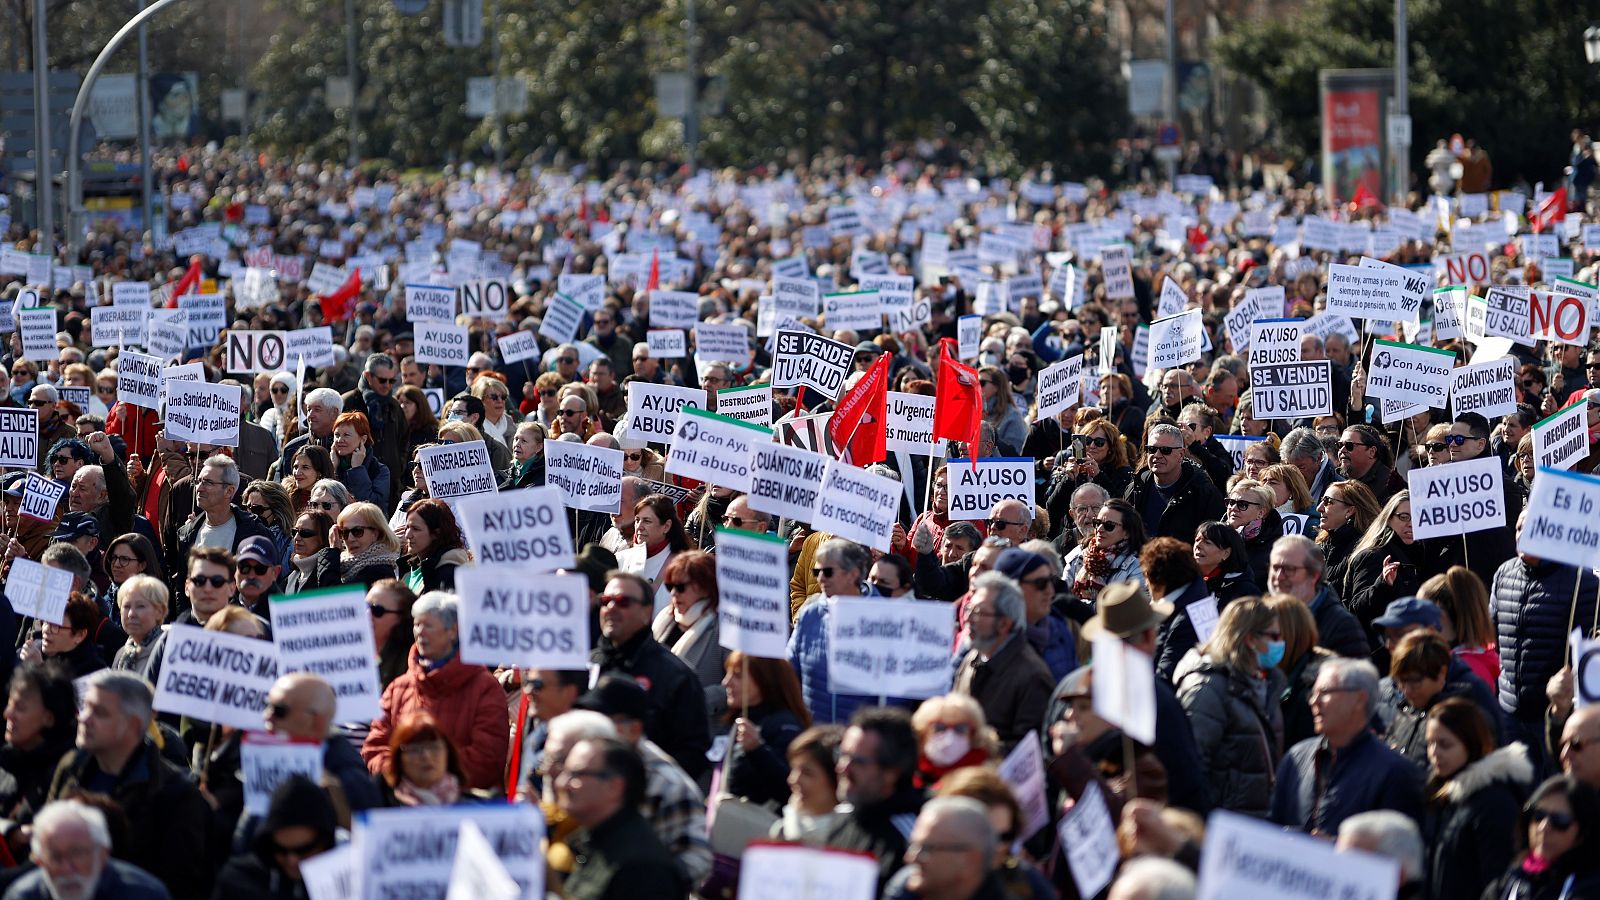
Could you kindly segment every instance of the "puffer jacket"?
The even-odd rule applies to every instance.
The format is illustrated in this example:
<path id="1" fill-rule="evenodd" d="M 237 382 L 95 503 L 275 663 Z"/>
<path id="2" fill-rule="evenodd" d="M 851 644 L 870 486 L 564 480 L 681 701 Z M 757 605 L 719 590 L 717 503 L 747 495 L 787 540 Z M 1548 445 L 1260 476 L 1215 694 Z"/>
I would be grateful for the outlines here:
<path id="1" fill-rule="evenodd" d="M 1432 900 L 1479 897 L 1486 886 L 1505 873 L 1513 855 L 1515 823 L 1522 804 L 1532 785 L 1534 772 L 1525 746 L 1518 742 L 1499 749 L 1465 767 L 1442 785 L 1426 808 L 1420 825 L 1426 850 L 1426 897 Z"/>
<path id="2" fill-rule="evenodd" d="M 1536 724 L 1543 715 L 1547 704 L 1546 684 L 1564 661 L 1575 583 L 1578 577 L 1576 621 L 1585 624 L 1594 621 L 1597 581 L 1593 572 L 1555 563 L 1528 564 L 1518 557 L 1504 562 L 1494 574 L 1491 589 L 1491 607 L 1501 665 L 1498 687 L 1500 707 L 1512 718 Z"/>
<path id="3" fill-rule="evenodd" d="M 1282 749 L 1283 720 L 1278 700 L 1285 686 L 1285 675 L 1276 668 L 1268 669 L 1265 682 L 1258 682 L 1249 674 L 1205 656 L 1197 648 L 1186 655 L 1177 670 L 1177 695 L 1187 714 L 1217 808 L 1263 818 L 1269 813 L 1275 772 Z"/>
<path id="4" fill-rule="evenodd" d="M 381 702 L 382 711 L 363 743 L 362 756 L 373 774 L 382 772 L 390 754 L 389 741 L 394 730 L 411 714 L 422 712 L 430 714 L 455 745 L 469 788 L 491 789 L 500 784 L 509 747 L 509 716 L 504 690 L 485 667 L 465 664 L 454 654 L 442 664 L 426 668 L 415 645 L 410 651 L 408 671 L 385 688 Z"/>
<path id="5" fill-rule="evenodd" d="M 1137 475 L 1124 493 L 1124 497 L 1145 520 L 1145 530 L 1149 537 L 1172 537 L 1191 543 L 1198 526 L 1203 522 L 1221 519 L 1224 511 L 1223 497 L 1201 466 L 1193 462 L 1184 462 L 1172 495 L 1163 508 L 1157 520 L 1152 522 L 1145 514 L 1146 503 L 1154 489 L 1154 475 L 1147 469 Z"/>
<path id="6" fill-rule="evenodd" d="M 1260 530 L 1253 538 L 1245 539 L 1250 572 L 1256 585 L 1266 585 L 1267 581 L 1271 550 L 1275 542 L 1284 535 L 1284 523 L 1281 514 L 1275 509 L 1268 509 Z"/>
<path id="7" fill-rule="evenodd" d="M 1429 767 L 1425 735 L 1427 714 L 1432 708 L 1445 700 L 1458 697 L 1475 703 L 1483 712 L 1497 743 L 1502 739 L 1501 714 L 1492 691 L 1462 663 L 1452 657 L 1446 672 L 1446 681 L 1441 690 L 1421 709 L 1411 706 L 1392 678 L 1386 677 L 1380 682 L 1380 695 L 1378 716 L 1382 722 L 1386 744 L 1424 770 Z"/>
<path id="8" fill-rule="evenodd" d="M 1385 543 L 1355 553 L 1348 565 L 1340 595 L 1344 605 L 1354 613 L 1366 634 L 1372 635 L 1372 621 L 1382 615 L 1388 604 L 1394 600 L 1415 595 L 1420 585 L 1418 570 L 1412 554 L 1423 549 L 1421 544 L 1406 545 L 1396 536 L 1392 536 Z M 1384 581 L 1382 575 L 1386 557 L 1401 565 L 1392 585 Z"/>

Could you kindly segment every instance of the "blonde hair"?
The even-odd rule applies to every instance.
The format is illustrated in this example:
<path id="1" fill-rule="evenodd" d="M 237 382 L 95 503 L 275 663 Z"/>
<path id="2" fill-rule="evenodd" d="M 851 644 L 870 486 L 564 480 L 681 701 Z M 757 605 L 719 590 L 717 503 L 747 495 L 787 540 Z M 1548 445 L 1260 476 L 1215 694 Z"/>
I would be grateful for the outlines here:
<path id="1" fill-rule="evenodd" d="M 370 527 L 378 533 L 379 537 L 377 542 L 392 552 L 398 553 L 400 548 L 398 540 L 379 507 L 369 502 L 361 501 L 346 506 L 339 514 L 336 527 L 361 526 Z"/>
<path id="2" fill-rule="evenodd" d="M 1248 478 L 1241 478 L 1229 483 L 1229 492 L 1238 491 L 1251 494 L 1257 502 L 1262 505 L 1264 513 L 1273 509 L 1277 505 L 1275 494 L 1272 489 L 1266 486 L 1259 481 Z"/>
<path id="3" fill-rule="evenodd" d="M 1270 485 L 1265 485 L 1265 479 L 1279 478 L 1284 484 L 1288 492 L 1292 509 L 1297 512 L 1311 508 L 1313 502 L 1303 474 L 1294 466 L 1285 462 L 1268 466 L 1262 473 L 1263 486 L 1271 490 Z M 1274 491 L 1272 506 L 1276 506 L 1276 496 Z"/>
<path id="4" fill-rule="evenodd" d="M 205 630 L 217 631 L 260 639 L 265 638 L 265 632 L 258 618 L 252 613 L 240 606 L 229 604 L 212 614 L 207 620 L 204 626 Z M 245 628 L 250 629 L 246 633 Z"/>
<path id="5" fill-rule="evenodd" d="M 470 423 L 458 421 L 448 421 L 441 424 L 439 428 L 439 438 L 451 438 L 458 442 L 484 441 L 483 434 L 474 426 Z"/>
<path id="6" fill-rule="evenodd" d="M 144 573 L 129 577 L 118 589 L 117 596 L 119 607 L 124 600 L 143 600 L 160 609 L 164 614 L 170 603 L 170 594 L 166 584 L 159 579 Z"/>
<path id="7" fill-rule="evenodd" d="M 983 750 L 991 758 L 998 755 L 999 745 L 997 733 L 987 723 L 982 708 L 974 698 L 966 694 L 950 693 L 928 699 L 921 704 L 912 716 L 912 725 L 920 743 L 928 737 L 934 724 L 942 719 L 947 711 L 953 711 L 972 728 L 972 747 Z"/>

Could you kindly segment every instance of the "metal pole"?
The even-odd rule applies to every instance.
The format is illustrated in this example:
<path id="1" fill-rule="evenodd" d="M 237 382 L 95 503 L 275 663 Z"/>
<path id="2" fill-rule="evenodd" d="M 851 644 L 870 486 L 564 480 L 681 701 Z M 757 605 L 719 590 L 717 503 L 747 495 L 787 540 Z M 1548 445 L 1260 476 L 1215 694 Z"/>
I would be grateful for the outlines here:
<path id="1" fill-rule="evenodd" d="M 1395 0 L 1395 15 L 1394 34 L 1395 48 L 1394 87 L 1395 99 L 1394 108 L 1397 115 L 1408 119 L 1408 59 L 1409 51 L 1407 33 L 1407 0 Z M 1409 185 L 1409 157 L 1411 141 L 1396 141 L 1391 150 L 1392 165 L 1394 170 L 1394 186 L 1392 202 L 1397 205 L 1404 205 Z"/>
<path id="2" fill-rule="evenodd" d="M 240 147 L 247 145 L 250 128 L 249 105 L 249 67 L 245 50 L 248 31 L 245 25 L 247 5 L 243 0 L 238 0 L 238 16 L 239 38 L 238 48 L 239 62 L 239 80 L 242 97 L 240 125 Z"/>
<path id="3" fill-rule="evenodd" d="M 687 92 L 688 107 L 685 119 L 685 139 L 687 162 L 690 177 L 697 171 L 697 146 L 699 138 L 699 120 L 696 48 L 696 27 L 697 21 L 695 0 L 686 0 L 687 38 L 686 44 Z"/>
<path id="4" fill-rule="evenodd" d="M 44 252 L 54 254 L 53 164 L 51 147 L 46 0 L 34 0 L 34 53 L 33 57 L 35 105 L 35 172 L 36 220 Z M 39 252 L 40 248 L 36 246 L 33 252 Z M 73 139 L 74 146 L 77 138 L 75 133 Z"/>
<path id="5" fill-rule="evenodd" d="M 104 46 L 91 65 L 78 90 L 71 113 L 69 132 L 69 147 L 77 147 L 89 99 L 93 86 L 115 52 L 139 26 L 163 9 L 182 0 L 157 0 L 141 11 L 123 25 Z M 75 218 L 81 215 L 82 208 L 81 161 L 77 153 L 67 153 L 66 157 L 69 210 Z M 68 246 L 74 257 L 81 244 L 81 229 L 69 228 L 66 235 Z"/>
<path id="6" fill-rule="evenodd" d="M 1164 95 L 1164 111 L 1167 122 L 1177 126 L 1179 113 L 1178 94 L 1178 64 L 1177 57 L 1178 47 L 1175 10 L 1175 0 L 1165 0 L 1165 28 L 1167 72 Z M 1179 153 L 1168 157 L 1166 164 L 1166 175 L 1169 183 L 1175 182 L 1177 167 L 1177 155 L 1181 155 L 1181 140 L 1178 149 Z"/>
<path id="7" fill-rule="evenodd" d="M 142 24 L 138 30 L 138 60 L 136 82 L 141 174 L 141 199 L 142 219 L 145 229 L 154 231 L 153 217 L 151 149 L 152 144 L 148 49 L 148 27 Z M 138 0 L 138 9 L 143 10 L 147 0 Z"/>
<path id="8" fill-rule="evenodd" d="M 356 28 L 355 0 L 345 0 L 347 72 L 350 88 L 350 107 L 348 111 L 348 166 L 353 169 L 359 163 L 359 84 L 357 74 L 357 64 L 358 42 Z"/>
<path id="9" fill-rule="evenodd" d="M 491 48 L 492 58 L 492 71 L 494 78 L 494 100 L 491 114 L 493 118 L 493 144 L 496 169 L 502 168 L 505 157 L 505 141 L 504 118 L 501 106 L 500 84 L 502 80 L 501 65 L 501 9 L 500 0 L 493 0 L 491 8 L 491 26 L 493 31 Z"/>

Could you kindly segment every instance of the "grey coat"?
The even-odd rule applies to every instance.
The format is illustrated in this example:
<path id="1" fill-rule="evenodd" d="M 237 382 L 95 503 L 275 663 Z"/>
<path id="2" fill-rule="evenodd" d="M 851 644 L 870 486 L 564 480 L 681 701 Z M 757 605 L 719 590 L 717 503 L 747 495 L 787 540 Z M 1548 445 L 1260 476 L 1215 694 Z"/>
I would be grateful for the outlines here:
<path id="1" fill-rule="evenodd" d="M 1176 671 L 1177 696 L 1188 716 L 1206 775 L 1212 786 L 1215 807 L 1262 818 L 1269 814 L 1275 772 L 1282 749 L 1283 720 L 1278 700 L 1285 687 L 1285 675 L 1277 668 L 1268 669 L 1264 692 L 1250 675 L 1212 660 L 1195 648 L 1184 657 Z"/>

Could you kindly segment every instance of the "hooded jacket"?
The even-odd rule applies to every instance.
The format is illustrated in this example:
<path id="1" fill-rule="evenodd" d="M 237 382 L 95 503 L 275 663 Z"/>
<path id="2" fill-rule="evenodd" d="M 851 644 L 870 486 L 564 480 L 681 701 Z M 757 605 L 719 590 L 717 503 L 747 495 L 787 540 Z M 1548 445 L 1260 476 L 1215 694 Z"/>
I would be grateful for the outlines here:
<path id="1" fill-rule="evenodd" d="M 1420 823 L 1426 851 L 1426 897 L 1430 900 L 1480 897 L 1485 887 L 1506 872 L 1513 855 L 1515 821 L 1533 782 L 1534 771 L 1525 746 L 1518 742 L 1499 749 L 1468 765 L 1441 786 L 1432 799 Z"/>
<path id="2" fill-rule="evenodd" d="M 1541 562 L 1531 566 L 1519 557 L 1508 560 L 1496 570 L 1491 583 L 1491 613 L 1502 667 L 1498 684 L 1499 704 L 1509 717 L 1538 724 L 1547 706 L 1546 684 L 1562 665 L 1568 638 L 1568 623 L 1573 620 L 1574 588 L 1577 592 L 1576 622 L 1591 623 L 1595 616 L 1597 582 L 1593 573 L 1570 566 Z"/>
<path id="3" fill-rule="evenodd" d="M 1265 683 L 1260 685 L 1247 673 L 1200 653 L 1197 647 L 1186 656 L 1177 669 L 1177 695 L 1188 716 L 1203 767 L 1211 784 L 1216 807 L 1260 818 L 1266 817 L 1271 802 L 1274 773 L 1282 748 L 1283 720 L 1278 699 L 1284 690 L 1285 676 L 1276 668 L 1267 669 Z"/>

